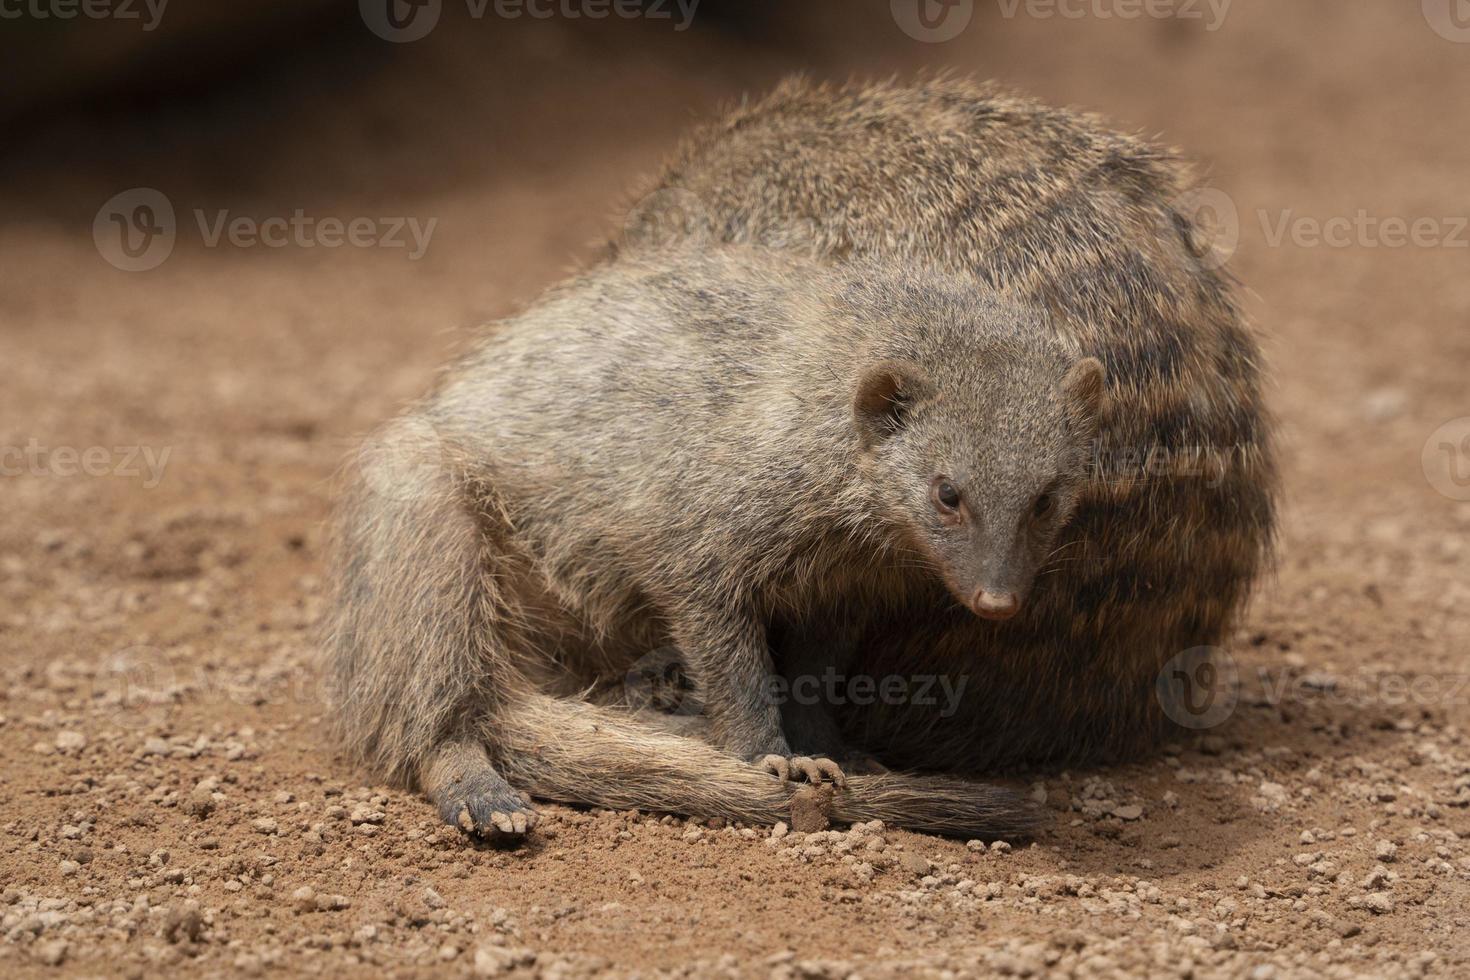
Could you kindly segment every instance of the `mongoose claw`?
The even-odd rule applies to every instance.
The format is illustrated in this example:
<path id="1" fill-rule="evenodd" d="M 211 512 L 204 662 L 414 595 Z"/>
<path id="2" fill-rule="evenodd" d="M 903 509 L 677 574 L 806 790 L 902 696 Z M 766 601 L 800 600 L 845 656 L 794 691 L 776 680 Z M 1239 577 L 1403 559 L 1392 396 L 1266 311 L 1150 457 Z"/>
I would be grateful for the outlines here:
<path id="1" fill-rule="evenodd" d="M 840 789 L 846 788 L 846 776 L 840 767 L 830 759 L 799 756 L 789 758 L 773 754 L 764 756 L 759 763 L 760 768 L 784 781 L 803 781 L 814 786 L 821 785 L 825 779 L 830 780 L 834 786 Z"/>
<path id="2" fill-rule="evenodd" d="M 535 826 L 537 815 L 534 810 L 527 809 L 515 810 L 492 810 L 484 813 L 483 807 L 477 807 L 468 802 L 462 805 L 454 822 L 459 828 L 469 834 L 489 840 L 511 840 L 523 837 Z"/>
<path id="3" fill-rule="evenodd" d="M 827 758 L 817 758 L 797 757 L 792 760 L 793 767 L 800 770 L 809 784 L 814 785 L 820 785 L 824 778 L 829 779 L 836 788 L 845 790 L 847 780 L 843 771 L 838 764 Z"/>
<path id="4" fill-rule="evenodd" d="M 471 780 L 456 785 L 453 791 L 440 801 L 440 814 L 446 822 L 455 825 L 468 834 L 487 840 L 513 842 L 523 837 L 533 829 L 537 820 L 537 814 L 527 801 L 516 794 L 504 792 L 477 792 Z"/>
<path id="5" fill-rule="evenodd" d="M 777 777 L 783 782 L 789 781 L 791 773 L 789 760 L 784 756 L 773 754 L 769 754 L 760 759 L 758 763 L 759 768 Z"/>
<path id="6" fill-rule="evenodd" d="M 523 811 L 510 813 L 499 811 L 493 811 L 490 815 L 490 823 L 503 834 L 524 835 L 534 825 L 535 819 L 534 815 Z"/>

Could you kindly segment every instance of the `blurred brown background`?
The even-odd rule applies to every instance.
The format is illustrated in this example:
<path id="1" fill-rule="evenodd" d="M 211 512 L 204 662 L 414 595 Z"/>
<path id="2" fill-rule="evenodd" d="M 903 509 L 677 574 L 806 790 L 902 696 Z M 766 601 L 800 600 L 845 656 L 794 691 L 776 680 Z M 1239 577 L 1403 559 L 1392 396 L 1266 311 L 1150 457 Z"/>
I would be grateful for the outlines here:
<path id="1" fill-rule="evenodd" d="M 0 464 L 0 754 L 7 916 L 0 960 L 136 972 L 200 960 L 215 969 L 475 969 L 477 951 L 493 941 L 535 951 L 541 969 L 570 975 L 638 967 L 709 972 L 904 975 L 917 970 L 1238 975 L 1464 975 L 1470 790 L 1465 649 L 1470 642 L 1470 204 L 1464 175 L 1470 168 L 1470 15 L 1457 0 L 1347 4 L 1330 0 L 1188 0 L 1147 8 L 1130 0 L 983 0 L 932 9 L 938 33 L 916 39 L 909 0 L 700 0 L 690 20 L 669 0 L 594 19 L 597 0 L 558 0 L 546 19 L 448 0 L 387 8 L 338 2 L 186 3 L 66 18 L 67 0 L 0 6 Z M 862 882 L 827 842 L 803 859 L 720 830 L 552 810 L 561 837 L 513 855 L 463 849 L 411 794 L 367 786 L 323 745 L 309 681 L 331 474 L 358 437 L 430 383 L 435 368 L 477 325 L 530 301 L 618 227 L 682 129 L 796 71 L 836 80 L 946 70 L 995 79 L 1184 148 L 1229 211 L 1221 240 L 1265 341 L 1288 478 L 1281 562 L 1231 648 L 1252 691 L 1258 683 L 1401 675 L 1444 682 L 1433 697 L 1283 704 L 1249 696 L 1230 729 L 1131 767 L 1042 777 L 1056 825 L 1035 848 L 1002 857 L 901 833 L 890 842 L 933 862 L 934 884 L 895 865 Z M 120 722 L 112 657 L 142 650 L 146 694 Z M 327 813 L 340 794 L 388 813 L 374 837 Z M 299 886 L 352 896 L 349 908 L 294 915 L 288 896 Z M 184 817 L 177 801 L 213 777 L 224 797 L 208 823 Z M 187 943 L 163 935 L 166 916 L 193 900 L 209 920 Z M 288 226 L 296 214 L 311 230 L 275 246 L 213 228 Z M 365 243 L 328 246 L 323 220 L 362 223 Z M 187 876 L 172 880 L 146 857 L 164 846 Z M 58 897 L 64 918 L 14 931 Z M 420 908 L 425 886 L 448 902 Z"/>

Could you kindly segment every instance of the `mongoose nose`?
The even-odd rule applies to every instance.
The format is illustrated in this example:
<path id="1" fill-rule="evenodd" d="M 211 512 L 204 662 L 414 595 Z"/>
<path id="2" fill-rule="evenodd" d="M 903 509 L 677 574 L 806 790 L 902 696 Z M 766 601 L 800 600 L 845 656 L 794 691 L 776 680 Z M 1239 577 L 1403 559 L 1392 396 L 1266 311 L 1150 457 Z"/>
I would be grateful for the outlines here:
<path id="1" fill-rule="evenodd" d="M 1012 617 L 1020 610 L 1020 597 L 1014 592 L 997 593 L 982 589 L 976 593 L 972 603 L 972 608 L 976 615 L 986 619 L 1004 620 Z"/>

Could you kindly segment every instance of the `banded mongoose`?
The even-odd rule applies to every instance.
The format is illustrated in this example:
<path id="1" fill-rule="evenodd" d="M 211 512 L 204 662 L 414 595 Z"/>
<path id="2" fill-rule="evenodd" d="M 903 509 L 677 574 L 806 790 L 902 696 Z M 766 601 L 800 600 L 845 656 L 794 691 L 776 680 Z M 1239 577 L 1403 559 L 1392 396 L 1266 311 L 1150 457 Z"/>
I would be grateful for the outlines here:
<path id="1" fill-rule="evenodd" d="M 799 757 L 783 736 L 778 702 L 768 695 L 771 631 L 810 632 L 834 603 L 872 611 L 938 585 L 971 615 L 1008 616 L 1075 508 L 1103 391 L 1102 365 L 1069 349 L 1035 309 L 996 301 L 968 277 L 932 276 L 915 266 L 831 270 L 767 248 L 644 250 L 583 274 L 493 330 L 367 452 L 342 510 L 330 661 L 342 738 L 380 774 L 424 789 L 446 821 L 485 836 L 521 836 L 535 821 L 526 793 L 551 800 L 770 823 L 785 817 L 792 781 L 835 781 L 835 819 L 881 819 L 930 832 L 993 836 L 1024 831 L 1031 810 L 1006 790 L 961 780 L 885 773 L 845 777 L 833 760 Z M 702 696 L 718 747 L 644 725 L 625 713 L 577 695 L 661 645 L 677 645 Z"/>
<path id="2" fill-rule="evenodd" d="M 1045 310 L 1058 338 L 1103 361 L 1108 389 L 1087 487 L 1050 567 L 1019 614 L 1003 622 L 979 620 L 938 594 L 911 593 L 909 607 L 872 622 L 851 639 L 854 670 L 880 676 L 889 672 L 968 672 L 967 695 L 949 716 L 884 705 L 839 708 L 823 727 L 806 725 L 796 750 L 818 750 L 843 731 L 846 740 L 897 766 L 959 771 L 1110 760 L 1153 746 L 1179 720 L 1162 709 L 1171 691 L 1156 686 L 1162 668 L 1181 652 L 1222 644 L 1272 551 L 1276 478 L 1270 419 L 1262 406 L 1258 344 L 1239 313 L 1230 280 L 1193 219 L 1190 176 L 1172 153 L 1111 130 L 1091 116 L 1049 107 L 955 78 L 918 82 L 828 87 L 797 80 L 693 133 L 680 148 L 610 253 L 636 251 L 647 238 L 766 244 L 837 265 L 852 261 L 909 262 L 969 275 L 1004 297 Z M 801 662 L 799 637 L 777 659 Z"/>

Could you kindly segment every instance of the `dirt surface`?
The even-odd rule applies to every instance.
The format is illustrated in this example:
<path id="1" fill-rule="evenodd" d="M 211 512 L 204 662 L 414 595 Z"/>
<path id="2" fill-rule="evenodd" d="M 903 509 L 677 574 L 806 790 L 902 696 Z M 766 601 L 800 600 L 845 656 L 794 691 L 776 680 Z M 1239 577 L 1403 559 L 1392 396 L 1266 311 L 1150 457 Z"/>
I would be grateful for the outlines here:
<path id="1" fill-rule="evenodd" d="M 424 41 L 391 47 L 365 35 L 327 54 L 298 54 L 208 100 L 140 115 L 66 122 L 8 141 L 0 209 L 1 444 L 9 448 L 0 493 L 0 964 L 13 974 L 324 973 L 761 976 L 1464 976 L 1470 973 L 1469 502 L 1442 464 L 1435 489 L 1420 456 L 1470 472 L 1464 428 L 1431 433 L 1470 412 L 1470 236 L 1464 229 L 1470 46 L 1440 37 L 1414 4 L 1236 0 L 1219 26 L 1178 18 L 1039 17 L 982 2 L 967 30 L 944 45 L 912 42 L 888 20 L 887 5 L 818 4 L 762 40 L 653 23 L 446 22 Z M 322 532 L 335 468 L 360 435 L 422 389 L 469 328 L 516 308 L 591 253 L 686 124 L 798 67 L 836 79 L 939 65 L 994 78 L 1186 147 L 1238 209 L 1240 237 L 1230 262 L 1267 337 L 1287 485 L 1280 563 L 1231 645 L 1243 693 L 1231 720 L 1135 765 L 1033 777 L 1053 819 L 1036 843 L 984 847 L 868 826 L 808 835 L 549 806 L 538 840 L 515 852 L 471 846 L 411 794 L 365 783 L 323 739 L 311 630 L 322 608 Z M 298 207 L 309 217 L 438 220 L 422 258 L 403 247 L 208 244 L 194 214 L 289 218 Z M 163 192 L 179 217 L 173 253 L 152 271 L 124 272 L 98 254 L 92 222 L 104 200 L 140 185 Z M 1416 242 L 1362 220 L 1425 219 Z M 1312 221 L 1350 223 L 1332 243 L 1313 243 Z"/>

